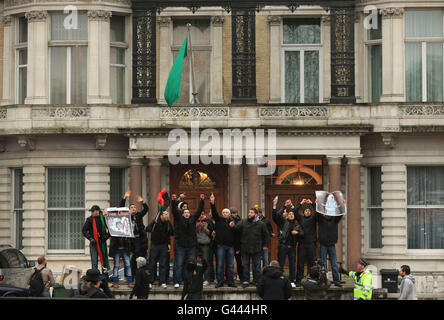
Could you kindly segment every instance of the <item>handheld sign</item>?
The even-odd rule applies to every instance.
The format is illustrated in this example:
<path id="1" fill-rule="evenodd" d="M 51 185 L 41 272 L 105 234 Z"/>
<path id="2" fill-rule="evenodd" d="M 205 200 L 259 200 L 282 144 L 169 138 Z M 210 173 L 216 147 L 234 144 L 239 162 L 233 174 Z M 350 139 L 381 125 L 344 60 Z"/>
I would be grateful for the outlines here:
<path id="1" fill-rule="evenodd" d="M 133 238 L 134 236 L 131 218 L 131 216 L 129 213 L 129 208 L 125 207 L 118 208 L 114 207 L 105 209 L 103 214 L 109 231 L 112 237 L 126 237 Z"/>
<path id="2" fill-rule="evenodd" d="M 337 216 L 346 215 L 347 211 L 346 207 L 345 200 L 341 191 L 336 191 L 329 193 L 326 191 L 316 191 L 316 196 L 317 200 L 316 205 L 316 211 L 322 214 L 330 216 Z"/>

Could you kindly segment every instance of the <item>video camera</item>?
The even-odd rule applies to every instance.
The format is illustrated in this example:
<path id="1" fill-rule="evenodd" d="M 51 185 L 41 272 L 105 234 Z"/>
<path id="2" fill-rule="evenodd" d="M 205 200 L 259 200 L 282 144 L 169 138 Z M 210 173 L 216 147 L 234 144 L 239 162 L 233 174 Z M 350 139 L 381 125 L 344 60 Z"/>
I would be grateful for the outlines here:
<path id="1" fill-rule="evenodd" d="M 319 276 L 318 281 L 319 284 L 327 284 L 327 275 L 325 270 L 323 261 L 320 259 L 316 259 L 314 262 L 314 266 L 317 267 Z"/>

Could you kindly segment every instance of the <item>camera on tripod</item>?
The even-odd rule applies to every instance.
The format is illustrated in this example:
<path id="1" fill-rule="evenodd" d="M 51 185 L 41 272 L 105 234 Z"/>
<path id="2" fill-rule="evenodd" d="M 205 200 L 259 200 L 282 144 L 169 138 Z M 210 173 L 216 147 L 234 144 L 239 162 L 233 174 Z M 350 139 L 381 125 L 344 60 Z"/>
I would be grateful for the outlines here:
<path id="1" fill-rule="evenodd" d="M 319 284 L 327 284 L 327 276 L 326 271 L 324 267 L 324 262 L 320 259 L 316 259 L 314 262 L 314 266 L 317 267 L 318 271 L 318 276 L 319 274 L 318 280 L 317 278 Z"/>

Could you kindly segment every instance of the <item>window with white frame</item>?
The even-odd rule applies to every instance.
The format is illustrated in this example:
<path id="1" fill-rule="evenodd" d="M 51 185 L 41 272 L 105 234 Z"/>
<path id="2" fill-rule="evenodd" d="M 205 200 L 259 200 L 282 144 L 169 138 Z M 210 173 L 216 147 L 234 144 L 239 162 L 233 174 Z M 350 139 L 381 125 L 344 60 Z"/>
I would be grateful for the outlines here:
<path id="1" fill-rule="evenodd" d="M 77 28 L 65 28 L 64 21 L 67 15 L 62 12 L 55 12 L 50 14 L 50 39 L 49 43 L 50 49 L 50 98 L 51 104 L 85 104 L 87 100 L 87 56 L 88 34 L 88 20 L 86 12 L 78 12 L 78 19 Z"/>
<path id="2" fill-rule="evenodd" d="M 381 186 L 382 182 L 381 177 L 381 167 L 369 167 L 367 173 L 368 180 L 367 181 L 367 205 L 369 220 L 369 248 L 373 249 L 377 249 L 382 248 L 382 190 Z"/>
<path id="3" fill-rule="evenodd" d="M 407 235 L 408 249 L 444 249 L 444 166 L 437 167 L 433 166 L 421 167 L 413 166 L 407 168 Z"/>
<path id="4" fill-rule="evenodd" d="M 173 19 L 173 41 L 172 48 L 173 58 L 175 59 L 184 41 L 188 31 L 186 24 L 191 22 L 191 28 L 190 28 L 194 61 L 194 78 L 196 87 L 194 91 L 198 93 L 197 97 L 200 103 L 210 103 L 210 87 L 211 53 L 212 49 L 210 31 L 210 19 L 206 18 L 189 19 L 177 18 Z M 190 65 L 191 58 L 185 58 L 183 64 L 181 83 L 181 95 L 177 102 L 179 104 L 188 104 L 192 102 L 192 75 Z M 191 57 L 191 51 L 188 43 L 188 57 Z"/>
<path id="5" fill-rule="evenodd" d="M 15 233 L 14 235 L 15 247 L 21 250 L 23 247 L 23 168 L 16 168 L 12 170 L 13 176 L 13 216 Z"/>
<path id="6" fill-rule="evenodd" d="M 288 103 L 317 103 L 322 102 L 322 91 L 321 76 L 322 72 L 321 61 L 322 49 L 321 36 L 320 19 L 314 19 L 302 18 L 300 19 L 283 19 L 283 41 L 282 48 L 283 70 L 282 74 L 283 90 L 283 102 Z"/>
<path id="7" fill-rule="evenodd" d="M 432 10 L 409 10 L 405 12 L 405 59 L 406 101 L 443 101 L 444 82 L 443 81 L 443 46 L 444 42 L 443 31 L 443 10 L 434 9 Z"/>
<path id="8" fill-rule="evenodd" d="M 24 104 L 27 92 L 27 47 L 28 29 L 27 19 L 24 17 L 18 17 L 17 21 L 16 34 L 16 46 L 15 44 L 16 53 L 16 103 L 20 104 Z"/>
<path id="9" fill-rule="evenodd" d="M 382 94 L 382 19 L 381 15 L 377 15 L 377 29 L 370 29 L 367 34 L 367 39 L 366 43 L 367 47 L 369 84 L 368 88 L 369 92 L 369 102 L 379 102 Z"/>
<path id="10" fill-rule="evenodd" d="M 125 172 L 126 172 L 125 168 L 110 168 L 110 205 L 111 207 L 118 206 L 126 190 L 125 185 L 126 180 L 125 177 Z"/>
<path id="11" fill-rule="evenodd" d="M 84 239 L 82 233 L 82 228 L 85 218 L 85 168 L 47 168 L 47 200 L 48 222 L 48 249 L 54 252 L 59 251 L 71 251 L 75 250 L 84 251 Z"/>
<path id="12" fill-rule="evenodd" d="M 125 91 L 126 83 L 126 53 L 128 48 L 128 44 L 126 40 L 126 17 L 113 14 L 110 20 L 110 46 L 111 44 L 110 53 L 110 87 L 112 103 L 117 104 L 124 104 L 126 99 L 126 89 Z"/>

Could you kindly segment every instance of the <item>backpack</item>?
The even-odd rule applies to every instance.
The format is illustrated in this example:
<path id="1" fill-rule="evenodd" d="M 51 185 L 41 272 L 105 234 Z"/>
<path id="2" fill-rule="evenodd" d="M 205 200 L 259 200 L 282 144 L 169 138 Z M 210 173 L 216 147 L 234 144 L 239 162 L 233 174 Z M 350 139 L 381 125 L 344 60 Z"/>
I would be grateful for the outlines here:
<path id="1" fill-rule="evenodd" d="M 31 296 L 36 297 L 41 297 L 45 287 L 44 285 L 41 273 L 42 271 L 45 267 L 44 267 L 41 269 L 34 268 L 35 272 L 33 274 L 30 279 L 30 292 Z"/>

